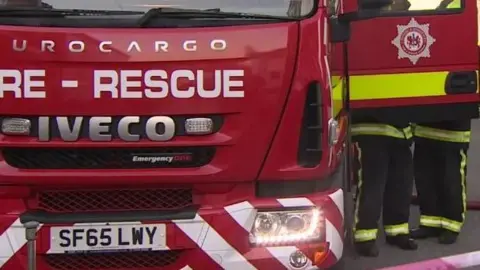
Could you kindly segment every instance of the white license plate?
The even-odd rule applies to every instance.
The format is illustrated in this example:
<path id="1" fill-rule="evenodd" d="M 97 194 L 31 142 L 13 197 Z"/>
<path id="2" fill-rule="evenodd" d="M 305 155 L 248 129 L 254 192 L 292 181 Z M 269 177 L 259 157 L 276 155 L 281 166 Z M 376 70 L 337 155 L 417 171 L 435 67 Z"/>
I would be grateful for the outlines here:
<path id="1" fill-rule="evenodd" d="M 165 224 L 143 224 L 125 225 L 80 225 L 72 227 L 51 227 L 50 232 L 51 239 L 50 244 L 50 253 L 81 252 L 108 250 L 140 250 L 147 249 L 158 250 L 165 249 L 166 245 L 166 228 Z"/>

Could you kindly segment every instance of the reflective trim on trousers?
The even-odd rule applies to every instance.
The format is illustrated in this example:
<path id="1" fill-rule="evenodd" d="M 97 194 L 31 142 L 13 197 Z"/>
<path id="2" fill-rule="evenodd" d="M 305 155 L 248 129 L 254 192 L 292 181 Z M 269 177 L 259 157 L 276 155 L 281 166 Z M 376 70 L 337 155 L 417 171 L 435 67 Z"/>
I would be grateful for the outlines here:
<path id="1" fill-rule="evenodd" d="M 399 129 L 395 127 L 389 125 L 381 124 L 353 124 L 351 130 L 353 135 L 371 135 L 386 136 L 403 139 L 410 139 L 413 135 L 411 127 L 408 127 L 404 129 Z"/>
<path id="2" fill-rule="evenodd" d="M 389 236 L 393 236 L 407 234 L 409 233 L 409 224 L 407 223 L 401 223 L 403 224 L 393 225 L 386 225 L 384 226 L 385 234 Z"/>
<path id="3" fill-rule="evenodd" d="M 465 152 L 465 150 L 461 149 L 460 151 L 461 159 L 460 170 L 462 189 L 463 211 L 462 216 L 462 220 L 464 223 L 465 219 L 465 215 L 467 210 L 467 200 L 466 181 L 466 174 L 467 160 L 467 156 Z"/>
<path id="4" fill-rule="evenodd" d="M 468 143 L 470 140 L 471 131 L 457 131 L 445 130 L 422 126 L 418 125 L 414 125 L 413 129 L 413 133 L 415 137 L 425 138 L 433 140 L 449 142 L 458 143 Z"/>
<path id="5" fill-rule="evenodd" d="M 357 157 L 359 165 L 359 169 L 357 173 L 358 180 L 357 187 L 357 194 L 355 203 L 354 218 L 354 230 L 359 220 L 358 218 L 359 206 L 360 198 L 362 195 L 362 187 L 363 183 L 362 172 L 362 161 L 361 163 L 362 153 L 361 149 L 358 144 L 359 143 L 355 143 L 354 145 L 356 149 L 357 153 Z"/>
<path id="6" fill-rule="evenodd" d="M 445 218 L 442 218 L 441 223 L 442 228 L 455 232 L 459 233 L 462 227 L 463 223 L 461 222 L 456 221 Z"/>
<path id="7" fill-rule="evenodd" d="M 420 218 L 420 225 L 428 227 L 440 228 L 441 226 L 442 217 L 435 216 L 431 216 L 421 215 Z"/>
<path id="8" fill-rule="evenodd" d="M 438 228 L 442 228 L 455 232 L 460 232 L 461 229 L 463 225 L 463 222 L 456 221 L 442 217 L 430 216 L 426 216 L 422 215 L 420 218 L 420 225 L 427 227 Z"/>
<path id="9" fill-rule="evenodd" d="M 362 242 L 375 240 L 377 237 L 378 230 L 376 229 L 363 229 L 359 230 L 356 230 L 354 234 L 354 238 L 356 242 Z"/>

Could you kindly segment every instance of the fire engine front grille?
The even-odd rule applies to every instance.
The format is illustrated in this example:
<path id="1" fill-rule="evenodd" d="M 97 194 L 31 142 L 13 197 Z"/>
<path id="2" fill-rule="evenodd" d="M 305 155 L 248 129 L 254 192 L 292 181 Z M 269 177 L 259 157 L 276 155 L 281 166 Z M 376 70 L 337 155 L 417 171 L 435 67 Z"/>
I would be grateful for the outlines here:
<path id="1" fill-rule="evenodd" d="M 50 254 L 44 255 L 44 259 L 51 269 L 58 270 L 116 270 L 139 269 L 161 269 L 176 262 L 181 255 L 181 251 L 175 251 L 172 250 L 168 251 L 126 252 L 99 253 L 65 254 Z"/>
<path id="2" fill-rule="evenodd" d="M 215 153 L 215 149 L 210 147 L 176 147 L 174 148 L 100 148 L 6 148 L 2 150 L 5 161 L 12 167 L 23 169 L 120 169 L 165 168 L 184 168 L 199 167 L 210 163 Z"/>
<path id="3" fill-rule="evenodd" d="M 183 208 L 193 205 L 192 189 L 180 189 L 152 188 L 150 189 L 135 189 L 113 190 L 61 190 L 39 191 L 37 195 L 37 205 L 32 207 L 33 208 L 50 212 L 61 212 L 59 213 L 72 212 L 118 211 L 161 210 L 171 210 Z"/>

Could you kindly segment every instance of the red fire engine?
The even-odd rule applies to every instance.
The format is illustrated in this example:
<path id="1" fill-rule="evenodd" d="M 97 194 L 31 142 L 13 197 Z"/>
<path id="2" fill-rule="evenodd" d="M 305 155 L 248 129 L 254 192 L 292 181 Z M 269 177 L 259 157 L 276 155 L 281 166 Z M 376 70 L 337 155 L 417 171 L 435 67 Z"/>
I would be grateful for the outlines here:
<path id="1" fill-rule="evenodd" d="M 17 1 L 4 4 L 0 9 L 0 48 L 4 53 L 0 75 L 1 158 L 0 171 L 0 270 L 36 269 L 40 270 L 95 269 L 184 269 L 323 269 L 341 265 L 345 237 L 351 220 L 352 196 L 347 174 L 349 163 L 343 167 L 343 150 L 348 143 L 347 120 L 351 106 L 363 110 L 401 104 L 401 109 L 410 110 L 414 104 L 451 104 L 461 102 L 472 104 L 477 101 L 475 72 L 478 68 L 475 28 L 471 23 L 476 15 L 474 0 L 462 0 L 461 7 L 446 11 L 393 11 L 386 9 L 391 1 L 369 0 L 296 1 L 244 1 L 176 0 L 167 2 L 127 0 L 113 3 L 101 1 Z M 403 78 L 392 92 L 385 88 L 383 74 L 414 74 L 415 83 Z M 445 74 L 444 80 L 427 89 L 418 85 L 433 77 L 421 77 L 424 72 Z M 457 95 L 445 95 L 445 81 L 450 89 L 464 89 Z M 475 83 L 475 91 L 470 92 L 472 79 Z M 472 25 L 460 32 L 461 25 Z M 454 58 L 453 49 L 462 55 Z"/>

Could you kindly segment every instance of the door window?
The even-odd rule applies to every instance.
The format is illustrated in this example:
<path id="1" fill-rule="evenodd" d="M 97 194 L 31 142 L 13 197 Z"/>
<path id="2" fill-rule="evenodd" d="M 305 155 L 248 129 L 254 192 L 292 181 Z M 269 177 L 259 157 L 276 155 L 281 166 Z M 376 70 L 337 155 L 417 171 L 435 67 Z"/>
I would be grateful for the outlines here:
<path id="1" fill-rule="evenodd" d="M 399 13 L 403 13 L 401 15 L 412 15 L 412 13 L 419 14 L 427 13 L 433 14 L 458 12 L 462 10 L 464 5 L 465 0 L 393 0 L 392 4 L 384 8 L 383 12 L 384 16 L 393 15 L 400 15 Z"/>

